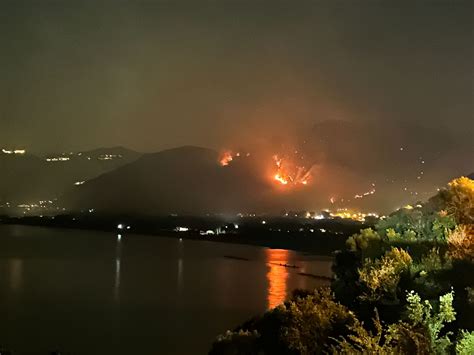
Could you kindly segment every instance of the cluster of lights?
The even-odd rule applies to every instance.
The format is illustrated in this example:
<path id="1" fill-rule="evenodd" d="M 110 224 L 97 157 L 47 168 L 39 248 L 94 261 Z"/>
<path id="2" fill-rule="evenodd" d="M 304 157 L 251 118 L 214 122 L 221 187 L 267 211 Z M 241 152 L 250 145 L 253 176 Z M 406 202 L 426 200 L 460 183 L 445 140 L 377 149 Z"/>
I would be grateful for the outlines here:
<path id="1" fill-rule="evenodd" d="M 59 156 L 53 157 L 49 157 L 45 159 L 48 162 L 62 162 L 71 160 L 76 155 L 80 157 L 84 154 L 81 152 L 77 153 L 71 152 L 67 153 L 63 153 Z M 120 159 L 124 157 L 120 154 L 102 154 L 97 157 L 97 160 L 105 161 L 109 160 L 118 159 Z M 87 156 L 87 160 L 92 160 L 91 156 Z"/>
<path id="2" fill-rule="evenodd" d="M 361 194 L 357 194 L 353 197 L 356 199 L 360 199 L 371 195 L 374 195 L 376 191 L 375 188 L 374 188 L 369 191 L 365 192 Z"/>
<path id="3" fill-rule="evenodd" d="M 130 230 L 131 228 L 131 226 L 130 225 L 126 225 L 122 223 L 121 223 L 117 225 L 117 229 L 120 230 Z"/>
<path id="4" fill-rule="evenodd" d="M 69 161 L 70 159 L 70 157 L 66 157 L 62 156 L 60 157 L 46 158 L 46 161 L 49 162 L 60 162 Z"/>
<path id="5" fill-rule="evenodd" d="M 118 154 L 103 154 L 98 157 L 98 160 L 109 160 L 118 159 L 122 158 L 122 155 Z"/>
<path id="6" fill-rule="evenodd" d="M 365 221 L 367 217 L 382 218 L 376 213 L 365 213 L 353 211 L 351 211 L 347 209 L 339 209 L 335 212 L 330 212 L 330 216 L 334 218 L 338 218 L 349 219 L 356 221 L 363 222 Z"/>
<path id="7" fill-rule="evenodd" d="M 13 154 L 18 155 L 22 155 L 26 154 L 26 150 L 24 149 L 20 149 L 12 150 L 2 149 L 2 153 L 10 155 Z"/>

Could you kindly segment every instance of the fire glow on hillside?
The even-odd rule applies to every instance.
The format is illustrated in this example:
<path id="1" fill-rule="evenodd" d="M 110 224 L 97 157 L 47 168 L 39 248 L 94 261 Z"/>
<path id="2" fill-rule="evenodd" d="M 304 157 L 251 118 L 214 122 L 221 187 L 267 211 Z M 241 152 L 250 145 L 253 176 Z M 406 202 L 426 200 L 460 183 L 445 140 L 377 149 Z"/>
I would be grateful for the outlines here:
<path id="1" fill-rule="evenodd" d="M 311 168 L 307 169 L 306 167 L 292 164 L 287 162 L 287 161 L 275 154 L 273 157 L 276 169 L 276 173 L 273 179 L 283 185 L 293 184 L 294 185 L 307 185 L 311 177 Z"/>
<path id="2" fill-rule="evenodd" d="M 293 163 L 292 160 L 286 157 L 284 158 L 276 154 L 272 156 L 272 180 L 280 185 L 307 185 L 310 183 L 312 166 L 308 168 L 304 166 Z M 227 150 L 222 153 L 219 158 L 219 164 L 224 167 L 228 166 L 237 158 L 242 155 L 239 153 L 232 153 L 232 151 Z M 251 153 L 248 153 L 244 156 L 249 157 Z"/>
<path id="3" fill-rule="evenodd" d="M 231 151 L 225 151 L 221 156 L 219 160 L 220 165 L 223 166 L 228 166 L 233 159 L 233 156 Z"/>

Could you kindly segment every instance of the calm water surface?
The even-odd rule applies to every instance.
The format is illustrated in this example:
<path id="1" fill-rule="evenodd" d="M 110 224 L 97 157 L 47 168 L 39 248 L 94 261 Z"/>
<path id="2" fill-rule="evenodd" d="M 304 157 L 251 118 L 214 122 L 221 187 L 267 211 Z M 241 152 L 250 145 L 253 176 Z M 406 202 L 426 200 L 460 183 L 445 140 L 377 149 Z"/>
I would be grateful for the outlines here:
<path id="1" fill-rule="evenodd" d="M 14 354 L 47 354 L 56 348 L 67 354 L 206 354 L 216 335 L 234 327 L 251 317 L 279 304 L 296 288 L 312 288 L 322 285 L 324 281 L 297 274 L 301 272 L 330 276 L 330 261 L 286 250 L 279 250 L 248 246 L 127 234 L 120 236 L 102 232 L 52 229 L 20 226 L 0 226 L 0 347 L 15 350 Z M 286 268 L 279 264 L 295 264 L 301 269 Z M 233 259 L 227 256 L 246 258 L 250 260 Z"/>

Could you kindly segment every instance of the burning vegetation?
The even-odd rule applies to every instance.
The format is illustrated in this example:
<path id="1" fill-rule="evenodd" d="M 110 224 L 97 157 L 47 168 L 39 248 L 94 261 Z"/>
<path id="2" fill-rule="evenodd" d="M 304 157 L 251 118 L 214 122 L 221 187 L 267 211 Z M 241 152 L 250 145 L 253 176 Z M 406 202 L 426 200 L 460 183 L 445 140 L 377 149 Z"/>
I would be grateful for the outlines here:
<path id="1" fill-rule="evenodd" d="M 274 165 L 275 163 L 276 172 L 274 176 L 274 180 L 283 185 L 307 185 L 311 177 L 312 166 L 309 168 L 295 164 L 275 154 L 273 157 Z"/>
<path id="2" fill-rule="evenodd" d="M 227 166 L 231 163 L 233 159 L 233 155 L 231 151 L 226 151 L 222 153 L 219 159 L 219 162 L 221 166 Z"/>
<path id="3" fill-rule="evenodd" d="M 311 179 L 312 171 L 312 165 L 308 167 L 304 165 L 297 164 L 295 161 L 305 160 L 295 150 L 295 156 L 293 159 L 289 157 L 276 154 L 272 156 L 272 159 L 270 164 L 272 181 L 281 185 L 308 185 Z M 228 166 L 239 157 L 249 157 L 250 153 L 241 154 L 240 152 L 234 153 L 229 150 L 222 152 L 219 158 L 219 164 L 224 167 Z"/>

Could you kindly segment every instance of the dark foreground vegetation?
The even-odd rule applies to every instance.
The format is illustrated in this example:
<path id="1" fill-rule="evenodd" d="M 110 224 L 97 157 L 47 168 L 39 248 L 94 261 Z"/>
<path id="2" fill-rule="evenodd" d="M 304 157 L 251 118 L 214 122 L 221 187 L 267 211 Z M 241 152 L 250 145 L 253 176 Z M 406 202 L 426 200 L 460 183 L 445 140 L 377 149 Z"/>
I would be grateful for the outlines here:
<path id="1" fill-rule="evenodd" d="M 209 354 L 444 354 L 474 354 L 474 181 L 467 178 L 458 178 L 426 203 L 401 209 L 379 222 L 372 228 L 364 228 L 347 240 L 345 248 L 337 253 L 333 269 L 336 276 L 330 289 L 320 289 L 313 292 L 298 291 L 285 303 L 249 321 L 235 329 L 218 336 Z"/>

